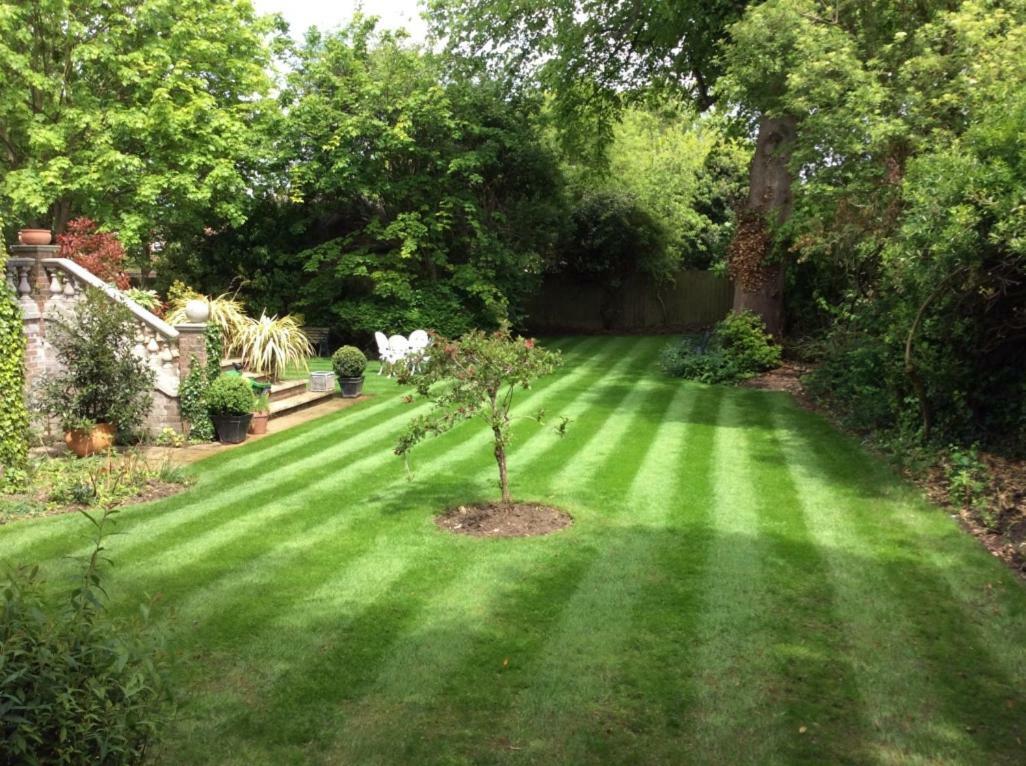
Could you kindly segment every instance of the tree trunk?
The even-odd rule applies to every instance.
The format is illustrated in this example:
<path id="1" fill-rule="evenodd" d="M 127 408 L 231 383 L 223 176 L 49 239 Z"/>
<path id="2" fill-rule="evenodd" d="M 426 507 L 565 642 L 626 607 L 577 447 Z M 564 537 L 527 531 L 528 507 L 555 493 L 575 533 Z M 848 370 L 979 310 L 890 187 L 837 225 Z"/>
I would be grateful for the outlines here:
<path id="1" fill-rule="evenodd" d="M 495 447 L 494 452 L 499 470 L 502 504 L 507 506 L 512 504 L 512 500 L 510 492 L 506 455 L 502 438 L 502 434 L 498 428 L 493 428 L 495 439 Z"/>
<path id="2" fill-rule="evenodd" d="M 738 225 L 729 249 L 730 270 L 734 285 L 733 311 L 751 310 L 762 317 L 770 333 L 778 338 L 782 335 L 784 322 L 784 289 L 786 266 L 782 259 L 771 261 L 772 241 L 768 226 L 785 222 L 793 211 L 792 179 L 789 164 L 796 133 L 796 123 L 793 117 L 764 117 L 760 120 L 756 148 L 749 169 L 750 185 L 749 196 L 739 216 Z"/>

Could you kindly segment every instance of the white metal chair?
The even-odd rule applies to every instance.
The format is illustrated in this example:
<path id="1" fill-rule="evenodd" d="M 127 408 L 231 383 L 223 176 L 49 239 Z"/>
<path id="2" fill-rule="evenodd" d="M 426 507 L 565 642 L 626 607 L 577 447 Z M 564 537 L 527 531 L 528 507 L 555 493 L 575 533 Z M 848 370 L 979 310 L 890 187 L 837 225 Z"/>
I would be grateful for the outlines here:
<path id="1" fill-rule="evenodd" d="M 409 337 L 409 350 L 408 355 L 416 358 L 412 364 L 415 373 L 418 367 L 428 361 L 428 356 L 424 353 L 430 344 L 430 337 L 426 331 L 418 329 L 412 332 Z"/>
<path id="2" fill-rule="evenodd" d="M 378 374 L 383 374 L 387 365 L 392 364 L 391 351 L 389 341 L 386 335 L 380 331 L 376 331 L 374 334 L 378 350 L 379 358 L 382 363 L 379 367 Z"/>
<path id="3" fill-rule="evenodd" d="M 408 339 L 401 335 L 397 334 L 389 337 L 388 341 L 392 363 L 396 363 L 404 360 L 409 353 L 410 349 L 410 345 Z"/>

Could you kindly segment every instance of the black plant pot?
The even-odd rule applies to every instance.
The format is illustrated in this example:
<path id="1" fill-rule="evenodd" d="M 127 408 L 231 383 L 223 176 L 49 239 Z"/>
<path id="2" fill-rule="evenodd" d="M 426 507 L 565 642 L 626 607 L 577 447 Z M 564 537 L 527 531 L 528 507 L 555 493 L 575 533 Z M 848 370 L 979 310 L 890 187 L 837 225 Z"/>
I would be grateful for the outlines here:
<path id="1" fill-rule="evenodd" d="M 345 377 L 339 378 L 343 398 L 353 398 L 357 397 L 361 394 L 364 377 L 360 377 L 350 378 Z"/>
<path id="2" fill-rule="evenodd" d="M 233 444 L 245 441 L 252 417 L 251 413 L 243 415 L 212 415 L 211 419 L 214 425 L 219 441 L 223 443 Z"/>

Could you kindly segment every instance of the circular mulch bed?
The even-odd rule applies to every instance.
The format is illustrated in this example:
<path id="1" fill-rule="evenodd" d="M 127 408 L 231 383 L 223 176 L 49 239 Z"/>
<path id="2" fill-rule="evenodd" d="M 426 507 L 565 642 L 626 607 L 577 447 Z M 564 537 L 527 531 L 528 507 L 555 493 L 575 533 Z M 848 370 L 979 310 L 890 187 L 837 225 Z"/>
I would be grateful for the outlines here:
<path id="1" fill-rule="evenodd" d="M 566 512 L 552 507 L 534 503 L 517 503 L 507 506 L 496 503 L 479 503 L 459 506 L 437 516 L 435 521 L 439 528 L 453 533 L 479 537 L 522 537 L 546 535 L 570 526 L 574 519 Z"/>

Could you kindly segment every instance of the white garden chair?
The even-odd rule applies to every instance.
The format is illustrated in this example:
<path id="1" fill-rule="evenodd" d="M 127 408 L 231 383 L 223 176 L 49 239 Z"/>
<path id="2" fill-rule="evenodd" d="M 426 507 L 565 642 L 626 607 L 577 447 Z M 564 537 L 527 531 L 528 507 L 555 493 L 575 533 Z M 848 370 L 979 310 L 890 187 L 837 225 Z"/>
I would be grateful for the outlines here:
<path id="1" fill-rule="evenodd" d="M 409 344 L 410 348 L 408 352 L 410 356 L 416 357 L 414 364 L 414 372 L 419 365 L 428 361 L 428 357 L 423 352 L 427 349 L 430 344 L 430 338 L 427 332 L 423 330 L 414 330 L 409 337 Z"/>
<path id="2" fill-rule="evenodd" d="M 379 367 L 378 374 L 383 374 L 387 366 L 392 363 L 391 350 L 388 337 L 382 331 L 376 331 L 374 334 L 378 350 L 379 358 L 382 363 Z"/>
<path id="3" fill-rule="evenodd" d="M 388 342 L 390 350 L 391 359 L 391 363 L 397 363 L 403 361 L 409 353 L 410 349 L 410 345 L 408 339 L 401 335 L 396 334 L 389 337 Z"/>

